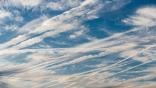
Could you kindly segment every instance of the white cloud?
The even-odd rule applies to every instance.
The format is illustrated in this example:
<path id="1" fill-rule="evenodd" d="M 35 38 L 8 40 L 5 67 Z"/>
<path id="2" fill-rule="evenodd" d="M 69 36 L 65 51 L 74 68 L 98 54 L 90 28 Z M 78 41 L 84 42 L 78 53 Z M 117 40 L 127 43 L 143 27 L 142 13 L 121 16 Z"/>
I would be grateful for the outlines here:
<path id="1" fill-rule="evenodd" d="M 24 36 L 24 37 L 18 40 L 17 39 L 19 38 L 16 38 L 12 39 L 12 40 L 0 45 L 2 47 L 0 48 L 5 48 L 9 46 L 11 46 L 18 43 L 18 45 L 14 46 L 17 48 L 27 47 L 34 44 L 39 43 L 43 39 L 50 36 L 56 36 L 54 35 L 58 34 L 62 32 L 65 32 L 70 30 L 77 29 L 81 26 L 81 21 L 86 20 L 88 19 L 85 17 L 88 17 L 95 14 L 87 14 L 92 11 L 92 10 L 88 9 L 88 6 L 93 5 L 99 3 L 94 1 L 94 3 L 90 4 L 87 0 L 88 4 L 83 4 L 77 7 L 73 8 L 72 9 L 61 14 L 54 17 L 48 18 L 44 16 L 40 18 L 36 18 L 38 19 L 32 21 L 24 26 L 20 29 L 19 30 L 20 35 L 22 32 L 22 36 Z M 32 35 L 41 34 L 39 33 L 43 33 L 42 35 L 35 38 L 31 38 Z M 98 7 L 97 5 L 93 10 L 100 7 Z M 77 17 L 80 17 L 78 20 Z M 89 1 L 92 2 L 92 0 Z M 23 34 L 24 32 L 24 35 Z M 34 42 L 31 42 L 32 41 Z M 27 44 L 24 44 L 25 43 Z M 29 43 L 31 44 L 28 44 Z"/>
<path id="2" fill-rule="evenodd" d="M 81 4 L 82 2 L 82 0 L 73 0 L 75 1 L 71 0 L 61 0 L 57 1 L 51 2 L 47 4 L 47 8 L 49 8 L 53 10 L 65 10 L 71 8 L 73 8 Z"/>
<path id="3" fill-rule="evenodd" d="M 83 36 L 85 31 L 81 30 L 79 31 L 77 31 L 70 35 L 69 34 L 69 38 L 74 39 L 80 36 Z"/>
<path id="4" fill-rule="evenodd" d="M 20 39 L 18 38 L 14 38 L 9 41 L 2 44 L 0 44 L 0 48 L 3 49 L 7 47 L 11 47 L 15 45 L 17 45 L 14 47 L 20 46 L 21 48 L 23 47 L 27 47 L 34 44 L 38 43 L 44 39 L 46 37 L 51 36 L 51 37 L 56 35 L 62 32 L 65 32 L 70 30 L 77 29 L 81 26 L 81 22 L 85 21 L 83 20 L 88 20 L 92 19 L 97 18 L 97 14 L 99 10 L 103 7 L 99 0 L 85 0 L 85 1 L 81 3 L 82 4 L 77 7 L 73 8 L 59 15 L 49 18 L 44 16 L 36 19 L 32 21 L 20 28 L 19 29 L 19 35 L 16 36 L 24 36 Z M 40 36 L 37 37 L 39 38 L 32 38 L 33 35 L 42 34 L 40 33 L 44 33 Z M 33 41 L 34 42 L 27 42 L 29 41 Z M 23 43 L 27 43 L 28 44 L 25 44 Z M 106 8 L 105 8 L 103 9 L 108 9 Z M 111 3 L 110 6 L 112 5 Z M 27 45 L 29 46 L 26 46 Z"/>
<path id="5" fill-rule="evenodd" d="M 20 7 L 18 6 L 27 7 L 33 7 L 37 6 L 41 4 L 42 0 L 3 0 L 1 1 L 0 2 L 1 2 L 0 5 L 3 6 L 13 6 Z"/>
<path id="6" fill-rule="evenodd" d="M 84 32 L 81 28 L 85 27 L 80 23 L 85 20 L 94 19 L 96 10 L 99 10 L 99 7 L 96 8 L 97 3 L 96 0 L 88 0 L 81 5 L 54 17 L 48 17 L 50 18 L 44 16 L 36 19 L 28 23 L 19 29 L 16 37 L 12 39 L 7 42 L 0 44 L 0 59 L 6 55 L 10 57 L 19 54 L 23 55 L 28 54 L 25 58 L 30 58 L 31 60 L 23 64 L 14 64 L 10 60 L 10 64 L 16 68 L 22 69 L 17 73 L 13 75 L 5 76 L 1 77 L 4 82 L 16 87 L 17 88 L 39 88 L 46 87 L 53 88 L 51 87 L 57 88 L 55 87 L 63 88 L 61 87 L 70 88 L 81 88 L 82 86 L 88 88 L 92 87 L 96 88 L 114 85 L 112 86 L 117 85 L 123 82 L 122 80 L 117 77 L 113 78 L 109 76 L 117 74 L 106 70 L 118 69 L 118 66 L 124 66 L 122 62 L 126 60 L 130 57 L 135 60 L 137 60 L 143 63 L 148 61 L 152 61 L 155 57 L 154 52 L 152 53 L 150 52 L 154 51 L 153 47 L 156 47 L 154 44 L 150 46 L 151 42 L 155 42 L 155 29 L 151 29 L 148 33 L 145 33 L 145 27 L 137 28 L 122 33 L 116 34 L 110 37 L 102 39 L 91 40 L 90 42 L 77 46 L 70 48 L 66 48 L 60 49 L 62 48 L 54 49 L 55 48 L 47 49 L 38 49 L 38 47 L 35 49 L 21 49 L 27 47 L 28 47 L 34 44 L 39 43 L 45 38 L 51 36 L 49 37 L 54 37 L 59 34 L 63 32 L 67 32 L 73 30 L 74 30 L 74 34 L 68 37 L 72 38 L 76 38 L 84 34 Z M 95 68 L 86 74 L 82 73 L 84 72 L 77 73 L 70 75 L 65 75 L 55 72 L 55 69 L 50 68 L 55 68 L 65 70 L 61 68 L 59 68 L 68 65 L 73 65 L 81 63 L 79 62 L 87 61 L 112 54 L 115 55 L 114 53 L 119 54 L 114 57 L 123 57 L 124 59 L 118 61 L 111 64 L 106 61 L 99 63 L 100 68 L 96 68 L 97 65 L 90 65 Z M 146 15 L 147 11 L 143 9 L 136 12 L 137 16 L 144 16 L 148 18 L 146 19 L 151 19 L 155 18 L 155 15 Z M 85 54 L 93 51 L 97 51 L 101 52 L 97 54 Z M 89 9 L 90 5 L 96 6 L 93 10 Z M 145 20 L 145 19 L 137 17 L 132 19 L 138 20 L 142 19 Z M 137 21 L 136 24 L 142 25 L 146 23 L 141 23 Z M 109 57 L 104 59 L 115 60 Z M 145 54 L 144 58 L 142 58 L 141 54 Z M 1 63 L 7 67 L 6 63 Z M 119 71 L 120 73 L 123 69 Z M 18 58 L 22 59 L 19 56 Z M 75 70 L 75 68 L 71 70 Z M 96 80 L 93 79 L 96 78 Z M 127 70 L 129 69 L 124 69 Z"/>
<path id="7" fill-rule="evenodd" d="M 136 15 L 134 15 L 129 18 L 123 20 L 124 23 L 138 26 L 152 26 L 156 24 L 156 16 L 155 15 L 156 11 L 156 7 L 144 7 L 139 9 L 138 9 L 135 14 Z"/>
<path id="8" fill-rule="evenodd" d="M 62 4 L 55 2 L 51 2 L 47 4 L 47 8 L 49 8 L 53 10 L 63 10 L 64 8 L 63 9 Z"/>
<path id="9" fill-rule="evenodd" d="M 4 19 L 4 18 L 12 16 L 12 14 L 8 11 L 4 10 L 0 10 L 0 19 Z"/>
<path id="10" fill-rule="evenodd" d="M 108 70 L 114 69 L 118 69 L 118 66 L 124 66 L 123 61 L 127 60 L 128 56 L 134 59 L 142 62 L 145 63 L 152 60 L 151 56 L 155 55 L 151 53 L 145 54 L 145 58 L 142 58 L 139 54 L 142 50 L 147 51 L 152 49 L 151 47 L 145 44 L 144 47 L 140 48 L 139 49 L 140 43 L 148 43 L 146 42 L 148 41 L 139 41 L 140 39 L 144 40 L 146 39 L 150 41 L 147 42 L 149 42 L 153 41 L 154 35 L 146 33 L 144 34 L 139 32 L 146 30 L 143 28 L 137 28 L 126 32 L 118 34 L 115 34 L 115 35 L 105 39 L 100 39 L 83 44 L 80 46 L 76 46 L 71 48 L 55 49 L 57 50 L 51 49 L 33 49 L 31 50 L 27 49 L 23 49 L 19 50 L 15 49 L 11 50 L 12 49 L 1 50 L 0 53 L 2 55 L 8 54 L 19 53 L 24 53 L 29 52 L 31 56 L 29 56 L 32 60 L 24 65 L 20 65 L 16 66 L 16 68 L 21 67 L 22 71 L 12 77 L 16 77 L 15 78 L 14 80 L 11 76 L 6 79 L 2 79 L 6 82 L 15 86 L 22 86 L 17 84 L 20 82 L 25 83 L 26 83 L 25 80 L 30 80 L 28 81 L 32 83 L 28 83 L 31 87 L 35 87 L 40 88 L 43 86 L 50 87 L 55 87 L 59 85 L 63 85 L 65 87 L 69 87 L 69 83 L 71 88 L 75 87 L 78 88 L 82 87 L 82 83 L 84 87 L 97 87 L 110 86 L 113 82 L 113 86 L 117 85 L 123 82 L 122 80 L 116 77 L 112 78 L 109 76 L 116 75 L 116 73 L 112 73 L 107 71 Z M 86 60 L 91 60 L 91 59 L 109 55 L 113 53 L 119 53 L 119 57 L 123 57 L 125 58 L 109 65 L 101 62 L 101 64 L 98 64 L 105 67 L 95 69 L 90 71 L 86 74 L 82 72 L 80 73 L 76 73 L 72 75 L 60 75 L 55 72 L 55 70 L 48 70 L 54 68 L 65 70 L 61 68 L 59 68 L 64 66 L 69 65 L 77 64 Z M 101 52 L 101 53 L 93 55 L 91 53 L 90 55 L 84 54 L 95 50 L 96 51 L 97 50 Z M 129 68 L 128 68 L 118 71 L 121 72 L 125 72 L 129 70 Z M 111 60 L 113 58 L 109 57 L 105 59 L 107 59 Z M 86 85 L 81 81 L 86 81 L 87 83 Z M 38 75 L 35 75 L 36 72 L 38 72 Z M 47 78 L 52 78 L 48 81 Z M 49 67 L 46 70 L 45 67 Z M 97 78 L 94 81 L 93 78 Z M 53 82 L 55 82 L 55 85 L 53 85 Z M 104 86 L 103 83 L 107 83 Z M 146 74 L 148 75 L 146 76 L 150 75 L 152 74 Z M 92 85 L 94 84 L 99 84 L 97 85 Z M 133 32 L 134 34 L 130 33 Z M 96 66 L 95 64 L 93 67 Z M 45 81 L 45 83 L 42 82 Z M 156 45 L 152 46 L 153 47 Z M 120 85 L 123 86 L 125 85 Z"/>
<path id="11" fill-rule="evenodd" d="M 154 7 L 146 7 L 138 9 L 136 13 L 145 17 L 150 18 L 156 19 L 156 14 L 155 16 L 156 11 L 156 7 L 152 6 Z"/>

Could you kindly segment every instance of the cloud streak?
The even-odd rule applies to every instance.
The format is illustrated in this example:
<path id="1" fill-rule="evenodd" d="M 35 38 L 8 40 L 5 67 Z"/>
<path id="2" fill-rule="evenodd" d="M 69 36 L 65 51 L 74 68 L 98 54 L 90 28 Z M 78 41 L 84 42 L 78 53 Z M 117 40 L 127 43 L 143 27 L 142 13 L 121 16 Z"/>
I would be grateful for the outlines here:
<path id="1" fill-rule="evenodd" d="M 151 64 L 156 62 L 155 57 L 156 53 L 155 24 L 155 15 L 153 14 L 155 11 L 155 7 L 146 7 L 140 8 L 136 10 L 135 14 L 123 20 L 126 24 L 137 25 L 129 30 L 124 32 L 116 33 L 108 37 L 92 39 L 93 37 L 89 41 L 69 47 L 50 48 L 46 48 L 45 49 L 46 45 L 42 46 L 45 48 L 39 48 L 38 46 L 31 48 L 31 46 L 41 44 L 47 37 L 54 38 L 59 35 L 63 35 L 62 33 L 72 32 L 73 35 L 68 35 L 68 38 L 75 39 L 75 40 L 81 38 L 82 35 L 91 36 L 84 32 L 90 31 L 84 24 L 84 22 L 92 20 L 97 19 L 99 11 L 104 10 L 105 13 L 109 12 L 107 6 L 112 11 L 119 9 L 128 2 L 124 3 L 123 0 L 102 2 L 98 0 L 87 0 L 81 1 L 77 0 L 73 5 L 69 5 L 70 9 L 67 10 L 58 15 L 54 16 L 48 16 L 44 15 L 27 22 L 19 28 L 16 32 L 14 37 L 4 43 L 0 43 L 0 66 L 3 67 L 0 71 L 0 86 L 4 86 L 11 88 L 44 88 L 42 87 L 51 88 L 79 88 L 83 87 L 88 88 L 106 88 L 110 87 L 117 88 L 133 88 L 135 87 L 140 88 L 147 87 L 151 87 L 156 86 L 152 82 L 152 78 L 156 77 L 154 69 L 155 69 L 155 64 Z M 41 2 L 34 1 L 34 3 L 29 3 L 32 1 L 22 2 L 17 0 L 18 3 L 25 6 L 37 6 Z M 65 1 L 61 0 L 60 2 L 54 2 L 58 5 Z M 145 82 L 152 83 L 148 86 L 143 83 Z M 54 5 L 51 9 L 55 9 L 58 6 Z M 65 6 L 56 9 L 62 8 L 61 10 L 66 8 L 66 4 Z M 3 17 L 9 16 L 4 13 Z M 69 0 L 68 0 L 67 4 L 71 4 Z M 145 24 L 149 24 L 146 28 Z M 144 82 L 141 80 L 145 80 Z"/>

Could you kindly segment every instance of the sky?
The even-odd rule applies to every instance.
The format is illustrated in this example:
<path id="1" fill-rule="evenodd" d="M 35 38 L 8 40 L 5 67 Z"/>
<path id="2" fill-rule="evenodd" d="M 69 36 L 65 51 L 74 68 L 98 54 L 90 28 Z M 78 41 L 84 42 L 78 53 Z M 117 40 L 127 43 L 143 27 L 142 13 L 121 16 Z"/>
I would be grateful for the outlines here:
<path id="1" fill-rule="evenodd" d="M 0 71 L 0 88 L 155 88 L 156 86 L 156 36 L 156 0 L 0 0 Z"/>

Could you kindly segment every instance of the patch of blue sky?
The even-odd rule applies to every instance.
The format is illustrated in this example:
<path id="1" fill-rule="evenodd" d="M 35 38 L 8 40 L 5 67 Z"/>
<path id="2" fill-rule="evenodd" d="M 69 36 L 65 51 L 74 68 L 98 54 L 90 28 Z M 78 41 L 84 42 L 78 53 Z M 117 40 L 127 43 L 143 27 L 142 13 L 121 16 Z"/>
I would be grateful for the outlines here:
<path id="1" fill-rule="evenodd" d="M 13 64 L 19 64 L 28 63 L 31 59 L 27 57 L 32 53 L 20 53 L 18 54 L 8 55 L 8 56 L 4 58 L 4 59 Z"/>
<path id="2" fill-rule="evenodd" d="M 129 3 L 123 7 L 119 9 L 114 11 L 110 11 L 106 12 L 101 10 L 99 15 L 99 18 L 91 20 L 89 20 L 83 23 L 90 29 L 89 34 L 98 38 L 104 38 L 110 36 L 115 33 L 127 31 L 133 28 L 135 26 L 129 25 L 127 25 L 121 21 L 129 16 L 133 15 L 136 10 L 141 7 L 150 5 L 154 5 L 156 4 L 154 0 L 146 0 L 140 1 L 140 0 L 138 1 L 133 1 Z"/>
<path id="3" fill-rule="evenodd" d="M 1 39 L 0 37 L 0 43 L 3 43 L 10 40 L 11 38 L 16 36 L 16 34 L 14 32 L 10 31 L 1 31 L 1 36 L 0 34 Z M 5 30 L 3 29 L 2 29 L 0 30 Z"/>
<path id="4" fill-rule="evenodd" d="M 141 62 L 137 61 L 133 59 L 130 60 L 132 61 L 130 61 L 125 65 L 121 66 L 123 67 L 117 67 L 120 69 L 115 68 L 117 69 L 113 69 L 116 71 L 113 71 L 115 75 L 117 72 L 123 71 L 125 69 L 133 68 L 133 69 L 128 70 L 124 72 L 122 72 L 116 75 L 110 77 L 117 77 L 121 79 L 128 80 L 139 77 L 145 76 L 151 73 L 147 70 L 150 69 L 152 67 L 156 66 L 156 61 L 152 61 L 146 64 L 144 64 Z M 136 67 L 134 68 L 132 67 Z M 142 64 L 144 65 L 141 65 Z"/>
<path id="5" fill-rule="evenodd" d="M 55 70 L 57 74 L 68 75 L 73 74 L 77 74 L 82 73 L 86 71 L 86 72 L 89 71 L 94 70 L 98 68 L 98 65 L 101 65 L 101 68 L 107 68 L 107 70 L 104 71 L 108 71 L 110 70 L 112 73 L 114 68 L 114 71 L 118 65 L 119 65 L 121 64 L 117 64 L 111 71 L 109 68 L 112 68 L 108 66 L 110 66 L 116 63 L 117 62 L 122 61 L 120 60 L 126 59 L 119 56 L 119 54 L 115 53 L 110 54 L 106 55 L 102 56 L 99 56 L 87 59 L 81 62 L 77 62 L 79 63 L 65 65 L 57 68 L 51 69 L 54 70 Z M 101 52 L 95 52 L 97 51 L 93 52 L 97 54 L 96 55 Z M 46 67 L 49 69 L 51 68 L 51 66 Z M 95 54 L 91 54 L 91 53 L 88 55 L 93 55 Z M 84 54 L 85 57 L 87 55 L 85 54 Z M 81 56 L 83 56 L 83 55 L 82 53 Z M 76 58 L 74 59 L 79 59 L 77 58 Z M 54 65 L 52 65 L 53 68 Z M 68 62 L 67 60 L 66 62 Z M 59 64 L 61 64 L 60 62 Z"/>

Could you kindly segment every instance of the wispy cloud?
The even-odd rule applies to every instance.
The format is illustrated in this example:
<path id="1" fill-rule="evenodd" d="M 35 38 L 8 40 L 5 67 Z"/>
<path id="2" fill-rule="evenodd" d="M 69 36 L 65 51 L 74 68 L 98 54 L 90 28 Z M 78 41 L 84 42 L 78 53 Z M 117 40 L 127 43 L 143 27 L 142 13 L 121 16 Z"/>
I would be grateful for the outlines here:
<path id="1" fill-rule="evenodd" d="M 0 71 L 0 86 L 5 86 L 13 88 L 44 88 L 42 87 L 51 88 L 79 88 L 83 87 L 88 88 L 103 88 L 107 87 L 122 88 L 133 88 L 135 87 L 140 88 L 144 87 L 146 88 L 146 84 L 142 84 L 141 80 L 148 79 L 147 81 L 143 81 L 148 83 L 155 75 L 154 66 L 147 66 L 142 70 L 141 66 L 154 62 L 156 53 L 155 50 L 156 49 L 155 42 L 155 18 L 155 7 L 144 7 L 136 10 L 135 14 L 123 20 L 126 24 L 137 25 L 137 26 L 125 32 L 117 33 L 111 36 L 99 39 L 98 38 L 93 40 L 92 38 L 88 41 L 84 43 L 78 44 L 76 46 L 61 48 L 47 48 L 46 46 L 42 49 L 37 46 L 32 48 L 29 46 L 42 43 L 46 37 L 50 37 L 54 38 L 62 33 L 73 32 L 67 37 L 74 40 L 80 39 L 82 37 L 89 37 L 86 32 L 88 31 L 87 27 L 84 24 L 85 21 L 92 20 L 98 18 L 98 14 L 100 11 L 107 12 L 110 10 L 113 11 L 119 9 L 127 3 L 122 0 L 101 2 L 100 0 L 83 0 L 85 1 L 77 0 L 76 1 L 68 0 L 64 5 L 65 0 L 49 3 L 51 7 L 47 7 L 56 10 L 66 10 L 59 15 L 53 16 L 49 16 L 43 15 L 39 17 L 27 22 L 16 30 L 14 37 L 4 43 L 0 43 L 0 66 L 3 67 Z M 41 1 L 37 0 L 31 1 L 13 0 L 8 3 L 16 3 L 16 5 L 20 5 L 28 7 L 32 7 L 40 5 Z M 11 15 L 8 13 L 2 12 L 3 15 L 0 17 L 5 18 Z M 148 87 L 151 86 L 156 86 L 151 83 Z M 133 75 L 133 73 L 136 74 L 138 75 Z M 20 14 L 17 15 L 20 17 Z"/>
<path id="2" fill-rule="evenodd" d="M 128 24 L 139 26 L 151 26 L 155 25 L 156 17 L 155 15 L 156 11 L 156 7 L 143 7 L 139 9 L 136 11 L 136 14 L 127 19 L 126 19 L 122 21 Z"/>
<path id="3" fill-rule="evenodd" d="M 51 2 L 47 4 L 47 8 L 49 8 L 53 10 L 64 10 L 75 7 L 79 6 L 83 1 L 84 0 L 74 0 L 76 1 L 68 0 L 61 0 L 57 1 Z"/>
<path id="4" fill-rule="evenodd" d="M 37 5 L 41 4 L 42 0 L 24 0 L 26 1 L 20 0 L 1 0 L 0 3 L 2 6 L 11 6 L 22 7 L 20 6 L 25 7 L 30 7 L 39 6 Z"/>

